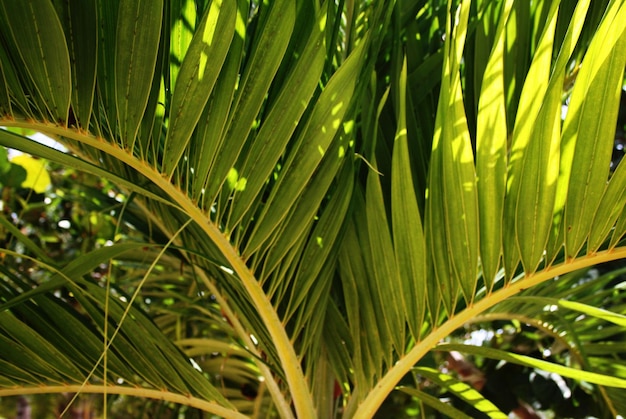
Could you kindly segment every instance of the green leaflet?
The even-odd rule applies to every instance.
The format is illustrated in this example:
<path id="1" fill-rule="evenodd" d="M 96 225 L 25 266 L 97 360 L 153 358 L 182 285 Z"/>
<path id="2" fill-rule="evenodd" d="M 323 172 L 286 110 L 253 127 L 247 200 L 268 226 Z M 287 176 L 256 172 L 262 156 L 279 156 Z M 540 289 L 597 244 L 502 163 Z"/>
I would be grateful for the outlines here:
<path id="1" fill-rule="evenodd" d="M 530 46 L 530 34 L 532 27 L 530 16 L 531 3 L 515 1 L 511 10 L 510 17 L 506 25 L 506 40 L 504 66 L 504 79 L 506 94 L 507 124 L 510 132 L 517 127 L 515 119 L 521 108 L 528 107 L 529 103 L 521 102 L 522 82 L 530 70 L 528 66 Z M 515 198 L 510 195 L 511 187 L 511 179 L 508 175 L 511 171 L 511 163 L 520 157 L 509 154 L 509 164 L 507 168 L 507 193 L 505 197 L 503 232 L 503 264 L 507 280 L 511 279 L 515 273 L 520 260 L 520 256 L 515 234 L 515 217 L 508 215 L 514 211 L 510 208 Z"/>
<path id="2" fill-rule="evenodd" d="M 406 122 L 406 93 L 407 65 L 405 57 L 401 71 L 398 89 L 400 102 L 399 107 L 398 124 L 393 151 L 391 175 L 391 221 L 393 229 L 393 245 L 396 273 L 399 277 L 400 284 L 387 283 L 392 286 L 397 286 L 401 290 L 402 305 L 404 309 L 404 313 L 413 337 L 418 340 L 425 316 L 426 293 L 427 283 L 427 257 L 420 211 L 418 206 L 409 156 L 408 141 Z M 387 228 L 387 222 L 380 227 Z"/>
<path id="3" fill-rule="evenodd" d="M 12 115 L 11 102 L 9 89 L 7 79 L 4 68 L 8 65 L 10 66 L 10 63 L 8 63 L 8 57 L 6 57 L 6 53 L 3 49 L 0 53 L 0 115 Z"/>
<path id="4" fill-rule="evenodd" d="M 487 288 L 491 288 L 500 264 L 502 249 L 503 210 L 506 187 L 507 149 L 507 131 L 505 107 L 506 101 L 504 86 L 504 25 L 509 15 L 513 2 L 508 0 L 503 7 L 495 37 L 495 43 L 487 63 L 481 87 L 477 118 L 476 174 L 477 178 L 477 189 L 480 220 L 480 254 L 483 277 Z"/>
<path id="5" fill-rule="evenodd" d="M 3 22 L 7 25 L 13 39 L 26 69 L 45 105 L 47 110 L 40 109 L 42 119 L 52 118 L 56 122 L 63 123 L 67 120 L 70 100 L 71 82 L 71 72 L 69 55 L 64 33 L 52 3 L 46 0 L 27 0 L 22 2 L 12 1 L 2 2 Z"/>
<path id="6" fill-rule="evenodd" d="M 415 278 L 401 278 L 398 269 L 394 252 L 394 246 L 389 229 L 389 223 L 386 213 L 384 200 L 378 172 L 369 171 L 366 190 L 365 206 L 367 222 L 366 226 L 371 250 L 366 256 L 370 258 L 373 270 L 370 274 L 375 285 L 376 294 L 382 302 L 381 310 L 376 313 L 383 318 L 391 335 L 395 351 L 401 354 L 404 350 L 405 334 L 405 326 L 407 311 L 404 304 L 405 300 L 403 296 L 404 289 L 402 281 L 408 281 L 415 280 Z"/>
<path id="7" fill-rule="evenodd" d="M 347 179 L 352 179 L 352 168 L 347 163 L 339 179 L 338 189 L 334 193 L 336 197 L 323 213 L 314 228 L 302 256 L 301 267 L 295 272 L 291 296 L 287 299 L 288 303 L 285 318 L 289 318 L 291 311 L 295 311 L 302 301 L 310 297 L 310 291 L 319 284 L 315 282 L 323 268 L 321 264 L 327 261 L 332 251 L 336 249 L 336 242 L 340 236 L 340 231 L 345 219 L 352 196 L 353 183 Z M 309 314 L 314 317 L 314 312 Z"/>
<path id="8" fill-rule="evenodd" d="M 590 305 L 568 300 L 546 297 L 541 297 L 525 296 L 523 297 L 515 297 L 511 299 L 514 301 L 521 301 L 525 303 L 539 304 L 544 306 L 557 305 L 563 308 L 571 310 L 615 324 L 626 328 L 626 316 L 624 315 L 607 310 Z"/>
<path id="9" fill-rule="evenodd" d="M 206 195 L 212 200 L 216 196 L 228 174 L 234 166 L 249 135 L 255 120 L 265 100 L 270 87 L 286 51 L 295 22 L 295 3 L 291 0 L 276 0 L 269 5 L 269 11 L 262 23 L 263 31 L 255 38 L 255 42 L 249 50 L 246 65 L 238 85 L 237 92 L 230 109 L 228 124 L 219 149 L 214 154 L 214 165 L 209 175 L 209 182 L 206 186 Z"/>
<path id="10" fill-rule="evenodd" d="M 356 366 L 355 375 L 356 382 L 369 387 L 373 385 L 374 377 L 381 373 L 383 360 L 390 360 L 391 346 L 392 342 L 388 328 L 383 316 L 376 315 L 383 311 L 381 302 L 374 285 L 368 275 L 360 248 L 367 249 L 367 242 L 358 237 L 355 222 L 351 220 L 344 237 L 344 242 L 339 255 L 339 266 L 345 298 L 348 326 L 354 345 L 353 359 Z"/>
<path id="11" fill-rule="evenodd" d="M 54 3 L 64 29 L 72 71 L 72 81 L 71 104 L 73 114 L 75 121 L 68 120 L 68 125 L 75 125 L 86 130 L 89 128 L 93 106 L 96 78 L 97 53 L 98 45 L 98 24 L 96 4 L 95 0 L 75 0 L 65 1 L 55 0 Z"/>
<path id="12" fill-rule="evenodd" d="M 101 334 L 94 330 L 93 325 L 87 324 L 86 320 L 81 318 L 67 307 L 47 296 L 35 297 L 36 305 L 32 310 L 32 314 L 25 314 L 31 317 L 30 324 L 46 339 L 55 344 L 56 348 L 67 354 L 73 363 L 87 371 L 91 371 L 102 352 L 103 344 Z M 123 363 L 114 351 L 110 351 L 107 355 L 107 369 L 109 373 L 109 378 L 122 378 L 129 381 L 133 374 L 128 366 Z M 81 342 L 81 346 L 77 347 L 74 342 Z M 34 315 L 39 315 L 41 319 L 34 318 Z"/>
<path id="13" fill-rule="evenodd" d="M 243 254 L 251 254 L 265 241 L 288 213 L 293 204 L 311 178 L 332 142 L 343 121 L 345 115 L 351 103 L 356 81 L 367 42 L 363 42 L 352 53 L 344 63 L 331 78 L 317 101 L 307 126 L 298 141 L 297 148 L 293 150 L 281 173 L 262 213 L 256 221 L 256 226 Z"/>
<path id="14" fill-rule="evenodd" d="M 168 120 L 166 117 L 166 104 L 170 99 L 170 88 L 166 93 L 165 82 L 165 78 L 163 74 L 167 68 L 167 60 L 168 54 L 166 41 L 162 35 L 160 40 L 155 67 L 155 76 L 150 89 L 145 110 L 139 128 L 137 140 L 127 147 L 133 149 L 136 156 L 140 159 L 158 167 L 159 157 L 157 157 L 162 152 L 163 140 L 165 133 L 164 127 L 167 127 Z M 164 18 L 162 23 L 163 27 L 161 31 L 166 32 L 165 26 L 167 23 Z"/>
<path id="15" fill-rule="evenodd" d="M 52 271 L 54 274 L 50 279 L 30 291 L 26 291 L 0 305 L 0 312 L 7 310 L 12 307 L 35 296 L 57 289 L 65 285 L 71 286 L 83 282 L 82 276 L 92 271 L 100 264 L 102 260 L 108 260 L 114 258 L 122 253 L 140 248 L 145 246 L 145 244 L 128 242 L 105 247 L 98 249 L 80 256 L 64 267 L 60 269 L 50 266 L 40 262 L 40 265 Z M 9 250 L 4 251 L 11 254 Z"/>
<path id="16" fill-rule="evenodd" d="M 245 40 L 245 24 L 240 17 L 246 9 L 246 0 L 238 0 L 239 14 L 236 24 L 236 33 L 231 42 L 230 49 L 212 93 L 196 128 L 196 132 L 190 145 L 190 160 L 196 172 L 192 183 L 192 196 L 197 200 L 204 194 L 201 206 L 212 207 L 215 197 L 205 188 L 213 186 L 213 193 L 217 193 L 218 184 L 222 184 L 222 180 L 218 181 L 212 177 L 208 179 L 211 170 L 215 165 L 218 152 L 223 143 L 229 115 L 232 109 L 234 95 L 236 91 L 241 63 L 243 59 Z"/>
<path id="17" fill-rule="evenodd" d="M 330 300 L 327 306 L 327 311 L 325 317 L 324 327 L 322 328 L 323 338 L 331 365 L 335 368 L 335 373 L 340 382 L 346 382 L 353 365 L 352 356 L 355 352 L 348 325 L 344 317 L 339 311 L 334 301 Z"/>
<path id="18" fill-rule="evenodd" d="M 564 208 L 567 196 L 572 165 L 574 143 L 561 132 L 560 155 L 560 166 L 554 206 L 553 223 L 552 230 L 547 244 L 546 253 L 546 263 L 551 263 L 560 251 L 563 245 L 565 235 L 564 230 Z M 567 30 L 563 37 L 563 42 L 559 54 L 557 63 L 555 69 L 561 71 L 566 71 L 565 67 L 570 65 L 564 61 L 571 61 L 571 56 L 574 51 L 582 30 L 590 4 L 589 0 L 584 0 L 579 2 L 573 11 L 572 19 L 567 25 Z M 556 39 L 558 40 L 563 30 L 563 23 L 557 23 Z M 560 91 L 562 88 L 555 84 L 553 88 Z"/>
<path id="19" fill-rule="evenodd" d="M 175 87 L 179 72 L 195 33 L 198 31 L 197 27 L 199 19 L 206 20 L 206 10 L 204 14 L 197 1 L 177 0 L 170 0 L 168 13 L 170 20 L 168 23 L 170 28 L 169 33 L 169 52 L 168 57 L 169 77 L 170 83 L 169 87 L 173 89 Z"/>
<path id="20" fill-rule="evenodd" d="M 532 62 L 521 96 L 513 135 L 508 176 L 507 195 L 505 199 L 505 219 L 509 220 L 505 226 L 504 247 L 507 276 L 511 276 L 515 267 L 518 253 L 526 273 L 531 273 L 536 270 L 541 260 L 550 233 L 558 172 L 558 150 L 560 107 L 560 90 L 562 83 L 563 72 L 559 68 L 552 77 L 551 65 L 554 30 L 557 18 L 558 2 L 554 2 L 549 15 L 549 19 Z"/>
<path id="21" fill-rule="evenodd" d="M 491 418 L 498 419 L 505 419 L 509 417 L 501 412 L 495 405 L 476 390 L 466 383 L 453 378 L 449 375 L 432 368 L 426 367 L 416 367 L 413 371 L 442 387 L 448 390 L 467 403 L 471 405 L 477 410 L 487 415 Z"/>
<path id="22" fill-rule="evenodd" d="M 622 25 L 626 18 L 626 7 L 621 7 L 621 13 L 612 18 L 610 13 L 604 20 L 594 38 L 585 58 L 575 84 L 564 125 L 563 138 L 573 148 L 572 168 L 568 187 L 564 226 L 566 255 L 571 258 L 576 257 L 594 226 L 594 222 L 604 222 L 604 218 L 593 217 L 597 211 L 601 211 L 603 217 L 609 218 L 607 212 L 611 212 L 615 209 L 610 206 L 604 208 L 600 207 L 608 175 L 612 153 L 626 58 L 626 26 Z M 595 237 L 596 243 L 601 238 Z"/>
<path id="23" fill-rule="evenodd" d="M 247 180 L 245 189 L 237 193 L 235 197 L 231 219 L 229 224 L 234 225 L 252 205 L 252 201 L 258 199 L 259 192 L 272 172 L 276 167 L 277 162 L 291 139 L 293 133 L 300 122 L 318 85 L 319 78 L 322 72 L 325 61 L 325 45 L 324 38 L 326 34 L 324 23 L 326 15 L 317 18 L 317 22 L 302 53 L 298 58 L 293 69 L 288 75 L 283 83 L 279 94 L 261 126 L 260 131 L 252 143 L 246 160 L 241 169 L 241 177 Z"/>
<path id="24" fill-rule="evenodd" d="M 98 38 L 96 88 L 97 97 L 95 103 L 100 104 L 101 108 L 104 112 L 104 118 L 95 118 L 95 121 L 99 135 L 109 139 L 109 141 L 115 141 L 115 136 L 117 132 L 117 101 L 116 97 L 117 85 L 115 81 L 116 63 L 116 58 L 115 54 L 116 46 L 117 19 L 120 5 L 119 1 L 103 0 L 97 0 L 98 30 Z"/>
<path id="25" fill-rule="evenodd" d="M 304 238 L 310 224 L 316 219 L 318 211 L 344 161 L 342 151 L 348 149 L 348 141 L 353 138 L 342 129 L 338 136 L 330 146 L 326 156 L 322 160 L 316 171 L 321 174 L 313 178 L 311 182 L 307 184 L 291 207 L 285 218 L 274 233 L 272 238 L 264 243 L 263 250 L 268 252 L 264 266 L 264 270 L 273 269 L 282 259 L 289 249 Z M 287 230 L 291 234 L 284 234 Z"/>
<path id="26" fill-rule="evenodd" d="M 72 360 L 68 359 L 63 352 L 53 346 L 50 342 L 43 338 L 36 332 L 7 310 L 0 313 L 0 328 L 4 331 L 3 335 L 12 338 L 15 342 L 15 344 L 21 346 L 20 353 L 25 355 L 29 354 L 33 357 L 23 365 L 28 365 L 32 362 L 40 365 L 44 374 L 49 371 L 68 381 L 74 382 L 78 382 L 83 379 L 84 373 L 76 367 Z M 21 358 L 21 355 L 14 353 L 11 355 Z M 7 352 L 3 352 L 3 356 L 8 355 Z"/>
<path id="27" fill-rule="evenodd" d="M 108 352 L 107 377 L 145 386 L 145 393 L 190 406 L 201 398 L 222 400 L 210 380 L 222 360 L 208 351 L 223 351 L 224 395 L 244 414 L 264 411 L 272 394 L 279 417 L 329 416 L 333 411 L 333 372 L 344 394 L 343 416 L 370 417 L 398 384 L 435 345 L 486 307 L 507 308 L 516 321 L 544 319 L 536 305 L 497 300 L 508 291 L 518 292 L 523 283 L 492 292 L 504 265 L 510 278 L 521 259 L 528 272 L 554 259 L 560 272 L 625 253 L 623 247 L 607 252 L 626 230 L 626 162 L 620 166 L 606 185 L 607 173 L 595 154 L 606 153 L 606 144 L 569 147 L 560 126 L 563 77 L 590 45 L 576 34 L 591 35 L 600 19 L 586 19 L 585 8 L 610 3 L 614 38 L 623 29 L 625 1 L 594 2 L 579 0 L 577 10 L 556 1 L 465 1 L 447 26 L 445 52 L 442 25 L 455 1 L 428 2 L 316 1 L 252 1 L 202 0 L 155 2 L 94 0 L 74 14 L 79 0 L 53 0 L 62 25 L 70 63 L 71 108 L 82 131 L 52 126 L 46 98 L 24 64 L 8 23 L 0 31 L 0 110 L 7 125 L 40 129 L 56 136 L 81 158 L 76 158 L 2 131 L 0 142 L 112 180 L 120 190 L 136 195 L 132 212 L 118 219 L 145 242 L 162 243 L 190 216 L 194 219 L 147 279 L 140 296 L 150 296 L 150 318 L 133 307 Z M 120 322 L 125 305 L 115 299 L 106 324 L 103 303 L 108 294 L 80 276 L 122 247 L 83 254 L 35 292 L 20 294 L 19 278 L 0 264 L 0 271 L 17 285 L 0 294 L 12 304 L 9 312 L 33 330 L 22 336 L 31 350 L 40 338 L 55 347 L 83 374 L 102 354 L 100 326 Z M 590 306 L 619 301 L 620 290 L 598 286 L 577 293 L 585 318 L 573 323 L 579 312 L 562 309 L 564 321 L 558 324 L 573 339 L 604 338 L 623 329 L 624 316 L 594 310 Z M 11 355 L 19 368 L 0 358 L 0 387 L 75 380 L 63 360 L 38 358 L 29 366 L 31 351 Z M 599 80 L 618 76 L 586 62 L 578 76 L 581 116 L 594 111 L 603 87 Z M 577 210 L 588 224 L 568 235 L 573 255 L 589 233 L 588 256 L 561 265 L 565 210 L 575 223 Z M 584 365 L 623 378 L 625 366 L 603 355 L 622 346 L 591 348 Z M 245 401 L 230 377 L 255 380 L 263 387 L 262 401 Z M 54 287 L 69 284 L 80 299 L 80 313 L 53 300 Z M 561 277 L 533 288 L 559 300 L 572 291 Z M 136 248 L 117 261 L 141 269 L 155 253 Z M 183 333 L 202 334 L 210 331 L 208 342 L 187 342 L 184 355 L 170 342 Z M 414 389 L 406 392 L 454 417 L 463 417 L 440 400 Z M 507 117 L 518 115 L 510 173 L 507 169 Z M 31 255 L 44 256 L 38 245 L 3 219 Z M 611 50 L 593 46 L 584 60 L 608 63 Z M 118 203 L 93 193 L 88 203 L 104 208 Z M 205 45 L 201 28 L 214 32 L 221 45 Z M 129 4 L 148 11 L 133 31 L 138 13 L 125 13 Z M 476 295 L 480 260 L 487 290 Z M 193 369 L 187 357 L 197 355 L 205 376 Z M 199 64 L 206 57 L 208 78 L 197 79 Z M 217 298 L 229 317 L 226 323 L 209 296 Z M 135 278 L 123 276 L 114 285 L 133 287 Z M 55 272 L 55 261 L 42 259 L 40 267 Z M 456 390 L 474 397 L 471 389 L 442 381 Z M 154 48 L 154 64 L 149 49 L 136 52 L 144 40 Z M 599 177 L 586 187 L 585 169 Z M 606 136 L 587 124 L 589 138 Z M 579 131 L 572 111 L 567 130 Z M 232 358 L 227 342 L 242 344 Z M 566 198 L 577 187 L 583 199 Z M 1 343 L 19 352 L 11 337 Z M 98 366 L 94 380 L 102 379 L 104 368 Z M 529 73 L 527 60 L 534 56 L 537 61 Z M 533 278 L 546 278 L 550 271 L 540 271 Z M 163 391 L 150 393 L 147 386 L 163 387 Z M 471 148 L 476 139 L 476 170 Z M 587 165 L 579 174 L 563 173 Z M 435 128 L 433 115 L 441 92 Z M 595 74 L 585 81 L 584 67 Z M 475 34 L 485 26 L 485 38 Z M 616 323 L 597 329 L 606 320 Z"/>
<path id="28" fill-rule="evenodd" d="M 0 359 L 0 370 L 4 372 L 3 376 L 0 377 L 0 381 L 2 384 L 2 388 L 9 388 L 9 387 L 22 385 L 28 383 L 28 384 L 35 383 L 38 385 L 44 382 L 34 376 L 32 370 L 27 370 L 19 367 L 12 361 L 7 361 L 3 359 Z"/>
<path id="29" fill-rule="evenodd" d="M 175 85 L 171 106 L 169 126 L 164 145 L 162 172 L 171 177 L 174 170 L 188 145 L 193 131 L 201 115 L 217 79 L 229 49 L 232 38 L 235 32 L 235 21 L 237 9 L 237 3 L 233 1 L 226 1 L 214 0 L 200 23 L 183 60 Z"/>
<path id="30" fill-rule="evenodd" d="M 626 160 L 622 160 L 613 174 L 609 182 L 605 187 L 591 226 L 587 250 L 588 254 L 596 252 L 604 242 L 618 218 L 626 206 Z M 617 225 L 614 233 L 623 234 L 624 230 Z"/>
<path id="31" fill-rule="evenodd" d="M 43 384 L 45 382 L 53 382 L 59 384 L 63 384 L 67 378 L 56 370 L 41 356 L 22 343 L 6 336 L 4 328 L 0 325 L 2 332 L 0 335 L 0 345 L 3 349 L 3 361 L 9 363 L 16 372 L 14 378 L 31 383 Z M 4 312 L 0 316 L 6 318 L 11 314 Z"/>
<path id="32" fill-rule="evenodd" d="M 484 79 L 491 85 L 497 81 L 486 76 L 487 67 L 492 66 L 491 72 L 493 72 L 493 68 L 496 63 L 494 56 L 498 55 L 502 58 L 504 53 L 505 31 L 505 25 L 509 17 L 514 2 L 510 1 L 502 2 L 488 2 L 484 6 L 478 7 L 477 16 L 478 20 L 473 37 L 468 39 L 467 43 L 473 47 L 473 53 L 469 50 L 466 54 L 473 59 L 474 70 L 472 80 L 475 86 L 473 94 L 475 111 L 480 108 L 480 99 L 483 93 L 483 88 L 482 84 Z M 499 77 L 502 86 L 499 93 L 504 96 L 506 101 L 506 92 L 504 88 L 504 62 L 502 61 L 496 66 L 501 68 L 502 72 Z M 470 72 L 467 79 L 471 76 Z M 478 113 L 474 116 L 478 117 Z"/>
<path id="33" fill-rule="evenodd" d="M 456 19 L 454 33 L 447 38 L 444 56 L 444 72 L 433 141 L 426 214 L 426 233 L 438 285 L 428 284 L 439 287 L 444 305 L 449 314 L 453 313 L 459 288 L 467 302 L 471 302 L 474 296 L 477 278 L 478 256 L 478 211 L 474 162 L 463 102 L 459 69 L 467 27 L 470 5 L 468 1 L 463 1 Z M 452 30 L 451 22 L 448 22 L 449 34 Z"/>
<path id="34" fill-rule="evenodd" d="M 134 143 L 148 100 L 153 82 L 161 32 L 163 12 L 163 0 L 121 0 L 119 6 L 116 37 L 115 58 L 115 98 L 120 139 L 123 145 L 130 146 Z"/>
<path id="35" fill-rule="evenodd" d="M 616 223 L 614 228 L 609 247 L 611 248 L 615 247 L 626 233 L 626 207 L 624 207 L 621 214 Z"/>
<path id="36" fill-rule="evenodd" d="M 564 366 L 523 355 L 490 348 L 459 344 L 444 344 L 436 346 L 436 350 L 447 351 L 457 351 L 505 361 L 558 374 L 562 376 L 600 385 L 619 388 L 626 388 L 626 380 L 624 379 Z"/>
<path id="37" fill-rule="evenodd" d="M 8 50 L 4 48 L 0 48 L 0 94 L 3 97 L 0 97 L 3 115 L 14 116 L 21 113 L 30 116 L 28 100 L 24 91 L 24 87 L 17 74 L 13 64 Z M 0 12 L 0 18 L 2 17 Z"/>
<path id="38" fill-rule="evenodd" d="M 531 2 L 519 1 L 514 1 L 509 18 L 506 24 L 505 33 L 505 38 L 504 83 L 506 95 L 507 125 L 510 128 L 514 127 L 516 112 L 517 114 L 524 79 L 528 73 L 531 47 L 530 45 L 532 28 L 531 15 Z M 508 263 L 518 263 L 520 259 Z"/>
<path id="39" fill-rule="evenodd" d="M 145 331 L 136 324 L 137 320 L 128 318 L 123 322 L 120 331 L 110 345 L 109 350 L 113 348 L 124 363 L 130 366 L 137 375 L 147 382 L 149 386 L 161 389 L 176 389 L 176 391 L 185 392 L 189 391 L 179 378 L 174 376 L 162 359 L 164 357 L 152 343 L 153 337 L 149 337 Z M 89 283 L 83 284 L 84 290 L 77 288 L 72 289 L 75 297 L 83 309 L 96 324 L 101 325 L 108 321 L 108 331 L 107 342 L 111 342 L 116 325 L 120 324 L 123 310 L 122 303 L 117 299 L 109 298 L 108 312 L 104 311 L 105 294 L 103 288 Z"/>

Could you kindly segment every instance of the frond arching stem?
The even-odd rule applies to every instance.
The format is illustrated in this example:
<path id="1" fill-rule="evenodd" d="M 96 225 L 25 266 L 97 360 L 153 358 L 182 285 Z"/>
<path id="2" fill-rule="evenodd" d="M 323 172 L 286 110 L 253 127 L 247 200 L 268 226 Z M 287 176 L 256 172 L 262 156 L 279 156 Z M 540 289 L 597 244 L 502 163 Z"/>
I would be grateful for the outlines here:
<path id="1" fill-rule="evenodd" d="M 294 348 L 274 308 L 256 278 L 225 236 L 190 198 L 153 167 L 148 165 L 118 146 L 98 138 L 89 133 L 48 123 L 4 120 L 0 125 L 31 129 L 49 135 L 69 138 L 99 150 L 109 155 L 132 168 L 152 182 L 178 205 L 204 232 L 218 248 L 242 283 L 271 337 L 282 366 L 296 412 L 297 417 L 315 417 L 315 409 L 310 391 Z M 282 418 L 293 418 L 291 407 L 283 395 L 272 392 L 272 397 Z"/>
<path id="2" fill-rule="evenodd" d="M 413 367 L 419 361 L 442 340 L 471 320 L 495 305 L 529 288 L 561 275 L 601 263 L 619 259 L 626 258 L 626 246 L 585 256 L 559 264 L 512 282 L 501 289 L 486 296 L 447 320 L 438 328 L 429 333 L 425 338 L 414 346 L 403 358 L 399 359 L 389 371 L 377 382 L 375 387 L 363 398 L 363 402 L 358 406 L 354 412 L 346 412 L 345 417 L 366 418 L 373 417 L 387 396 L 393 391 L 397 384 Z"/>

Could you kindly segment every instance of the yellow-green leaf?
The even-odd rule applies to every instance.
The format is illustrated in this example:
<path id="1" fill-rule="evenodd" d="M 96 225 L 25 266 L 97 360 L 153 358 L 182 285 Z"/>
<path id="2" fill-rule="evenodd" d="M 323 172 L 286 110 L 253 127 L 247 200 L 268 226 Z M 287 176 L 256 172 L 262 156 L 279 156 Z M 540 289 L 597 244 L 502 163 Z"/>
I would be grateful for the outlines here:
<path id="1" fill-rule="evenodd" d="M 568 112 L 564 125 L 563 140 L 569 142 L 574 149 L 565 212 L 565 241 L 566 255 L 571 258 L 576 257 L 589 235 L 596 210 L 603 212 L 608 209 L 599 209 L 609 171 L 614 143 L 614 136 L 624 76 L 624 69 L 626 62 L 626 27 L 622 19 L 626 19 L 626 8 L 622 7 L 623 13 L 612 20 L 605 19 L 593 40 L 577 78 L 569 105 Z"/>
<path id="2" fill-rule="evenodd" d="M 480 220 L 480 250 L 483 278 L 487 287 L 490 289 L 499 267 L 502 250 L 502 233 L 504 198 L 506 187 L 507 142 L 507 131 L 505 107 L 506 100 L 504 88 L 504 24 L 509 16 L 513 0 L 509 0 L 504 4 L 495 38 L 494 47 L 489 58 L 483 79 L 478 107 L 477 124 L 476 168 L 478 197 Z"/>
<path id="3" fill-rule="evenodd" d="M 391 180 L 391 214 L 393 230 L 393 246 L 397 271 L 400 276 L 400 284 L 406 319 L 413 335 L 417 339 L 423 326 L 426 298 L 427 276 L 427 264 L 425 243 L 421 217 L 412 177 L 411 164 L 409 155 L 406 120 L 406 92 L 407 64 L 405 59 L 403 63 L 398 85 L 399 99 L 399 107 L 398 124 L 393 150 Z"/>
<path id="4" fill-rule="evenodd" d="M 17 164 L 25 169 L 27 174 L 26 177 L 21 186 L 25 188 L 31 188 L 37 193 L 43 193 L 51 184 L 51 180 L 44 161 L 39 159 L 36 159 L 28 155 L 23 154 L 14 157 L 10 160 L 14 163 Z"/>

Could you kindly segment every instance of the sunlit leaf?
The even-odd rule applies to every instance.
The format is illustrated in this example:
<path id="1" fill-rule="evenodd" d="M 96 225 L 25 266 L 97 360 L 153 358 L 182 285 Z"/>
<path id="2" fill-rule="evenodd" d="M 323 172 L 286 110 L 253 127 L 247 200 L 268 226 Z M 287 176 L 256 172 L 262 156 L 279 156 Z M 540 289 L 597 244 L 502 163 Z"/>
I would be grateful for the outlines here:
<path id="1" fill-rule="evenodd" d="M 547 371 L 578 380 L 600 385 L 619 388 L 626 388 L 626 379 L 617 377 L 610 376 L 569 367 L 520 354 L 500 350 L 491 348 L 457 344 L 444 344 L 437 346 L 438 350 L 447 351 L 457 351 L 500 360 Z"/>
<path id="2" fill-rule="evenodd" d="M 20 166 L 26 171 L 26 177 L 23 181 L 21 187 L 34 189 L 33 190 L 38 193 L 43 193 L 47 188 L 51 186 L 51 180 L 44 161 L 39 159 L 36 159 L 28 155 L 22 154 L 12 158 L 11 162 Z"/>
<path id="3" fill-rule="evenodd" d="M 199 25 L 181 65 L 177 78 L 171 105 L 172 109 L 167 136 L 164 145 L 164 159 L 162 169 L 164 173 L 170 173 L 181 157 L 190 139 L 192 133 L 212 90 L 230 46 L 230 40 L 234 34 L 237 6 L 234 1 L 227 1 L 223 2 L 215 0 L 211 4 Z"/>
<path id="4" fill-rule="evenodd" d="M 416 367 L 414 371 L 421 375 L 448 390 L 464 401 L 469 404 L 475 409 L 487 415 L 491 418 L 503 419 L 508 417 L 497 408 L 492 402 L 488 400 L 479 392 L 466 383 L 457 380 L 450 376 L 432 368 L 424 367 Z"/>

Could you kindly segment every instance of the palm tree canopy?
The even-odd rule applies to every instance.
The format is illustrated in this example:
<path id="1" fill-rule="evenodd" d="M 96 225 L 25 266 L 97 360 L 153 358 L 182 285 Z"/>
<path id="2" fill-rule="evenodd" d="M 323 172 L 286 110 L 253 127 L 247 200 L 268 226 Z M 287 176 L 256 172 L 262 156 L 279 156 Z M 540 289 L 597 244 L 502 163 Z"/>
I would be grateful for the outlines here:
<path id="1" fill-rule="evenodd" d="M 26 0 L 0 3 L 0 126 L 0 144 L 106 180 L 115 193 L 92 189 L 85 200 L 107 209 L 117 225 L 108 243 L 86 249 L 70 261 L 54 260 L 2 213 L 1 225 L 22 247 L 4 249 L 3 257 L 12 262 L 1 269 L 0 310 L 0 395 L 64 391 L 128 394 L 185 404 L 231 418 L 273 411 L 283 417 L 371 417 L 404 376 L 431 351 L 458 351 L 530 365 L 598 385 L 609 411 L 618 412 L 626 400 L 603 386 L 626 388 L 625 372 L 586 354 L 573 341 L 595 339 L 591 322 L 581 322 L 567 343 L 586 372 L 498 350 L 442 342 L 477 316 L 540 318 L 544 305 L 622 328 L 624 315 L 602 308 L 618 299 L 588 300 L 571 278 L 578 269 L 626 257 L 626 162 L 610 167 L 626 58 L 626 1 L 444 1 L 194 0 Z M 415 386 L 404 391 L 443 412 L 459 412 Z M 20 135 L 19 128 L 41 132 L 65 145 L 63 152 Z M 421 365 L 414 373 L 451 387 L 438 373 Z M 30 259 L 38 275 L 18 269 L 15 260 Z M 252 383 L 259 390 L 252 400 L 237 390 Z M 484 413 L 497 408 L 465 399 Z M 110 267 L 101 279 L 92 275 L 103 263 Z M 556 281 L 570 286 L 541 294 Z M 598 292 L 610 282 L 592 281 Z"/>

